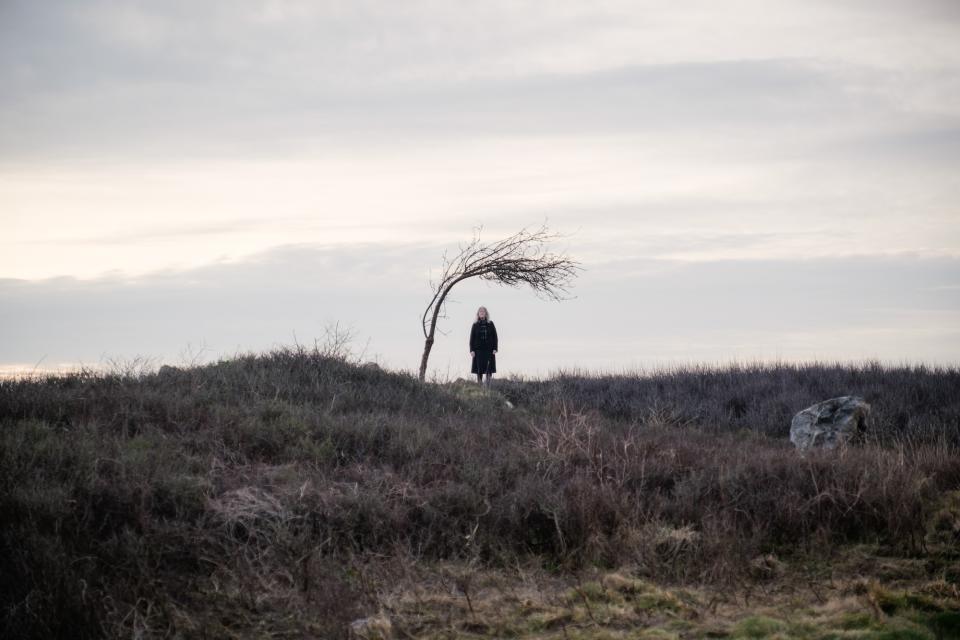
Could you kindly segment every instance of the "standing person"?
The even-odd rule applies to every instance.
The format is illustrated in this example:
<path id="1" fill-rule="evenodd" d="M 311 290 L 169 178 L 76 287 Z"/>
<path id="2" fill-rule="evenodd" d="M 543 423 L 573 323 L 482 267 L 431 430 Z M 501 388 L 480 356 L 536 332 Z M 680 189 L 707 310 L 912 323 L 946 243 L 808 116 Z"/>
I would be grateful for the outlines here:
<path id="1" fill-rule="evenodd" d="M 477 375 L 478 384 L 484 384 L 489 387 L 492 374 L 496 372 L 496 363 L 495 356 L 498 346 L 498 340 L 496 328 L 490 317 L 486 307 L 480 306 L 477 311 L 475 321 L 471 327 L 470 342 L 470 354 L 472 358 L 471 372 Z"/>

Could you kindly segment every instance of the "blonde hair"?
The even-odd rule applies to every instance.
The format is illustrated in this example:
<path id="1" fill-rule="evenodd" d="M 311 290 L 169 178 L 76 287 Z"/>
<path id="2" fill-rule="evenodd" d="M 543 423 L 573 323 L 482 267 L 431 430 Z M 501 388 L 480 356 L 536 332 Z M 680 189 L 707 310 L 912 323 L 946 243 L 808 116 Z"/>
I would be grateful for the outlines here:
<path id="1" fill-rule="evenodd" d="M 475 322 L 479 322 L 480 318 L 479 316 L 480 310 L 483 310 L 486 314 L 486 320 L 490 322 L 490 314 L 486 307 L 484 306 L 479 306 L 475 315 Z"/>

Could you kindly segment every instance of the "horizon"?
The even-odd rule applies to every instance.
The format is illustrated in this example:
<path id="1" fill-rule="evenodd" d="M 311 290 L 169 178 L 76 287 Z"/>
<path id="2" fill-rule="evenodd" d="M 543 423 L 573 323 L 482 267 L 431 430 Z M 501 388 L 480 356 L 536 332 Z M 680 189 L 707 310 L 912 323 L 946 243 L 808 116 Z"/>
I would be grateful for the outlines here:
<path id="1" fill-rule="evenodd" d="M 933 373 L 960 373 L 960 364 L 917 361 L 885 361 L 880 359 L 836 360 L 734 359 L 724 361 L 710 361 L 698 360 L 663 362 L 645 366 L 609 368 L 586 368 L 578 365 L 554 367 L 545 373 L 531 374 L 514 373 L 494 378 L 525 382 L 546 382 L 564 377 L 583 378 L 648 378 L 695 372 L 718 374 L 733 371 L 768 371 L 780 369 L 838 369 L 867 370 L 880 367 L 885 370 L 926 371 Z M 216 358 L 183 359 L 178 362 L 167 362 L 161 359 L 136 356 L 125 359 L 106 359 L 94 364 L 80 363 L 60 363 L 50 367 L 22 365 L 9 365 L 0 367 L 0 380 L 42 380 L 48 377 L 66 377 L 79 374 L 99 376 L 122 375 L 151 375 L 168 366 L 182 370 L 207 367 L 248 357 L 267 358 L 285 350 L 303 349 L 303 355 L 310 356 L 315 353 L 312 347 L 300 344 L 275 345 L 267 350 L 222 354 Z M 346 352 L 342 354 L 325 353 L 319 345 L 316 352 L 325 357 L 341 358 L 350 365 L 360 367 L 374 363 L 386 372 L 416 377 L 416 367 L 391 368 L 375 360 L 364 360 L 363 353 Z M 427 377 L 428 382 L 446 384 L 470 379 L 462 375 L 441 377 L 434 371 L 434 378 Z"/>

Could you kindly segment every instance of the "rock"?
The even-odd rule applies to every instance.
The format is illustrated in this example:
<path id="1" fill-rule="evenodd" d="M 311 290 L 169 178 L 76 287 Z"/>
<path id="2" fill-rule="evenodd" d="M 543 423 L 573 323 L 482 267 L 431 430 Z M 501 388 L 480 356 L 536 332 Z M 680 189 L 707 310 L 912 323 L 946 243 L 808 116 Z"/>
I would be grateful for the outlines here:
<path id="1" fill-rule="evenodd" d="M 857 396 L 842 396 L 820 402 L 797 413 L 791 421 L 790 439 L 800 451 L 816 448 L 834 449 L 836 446 L 860 439 L 867 429 L 867 420 L 871 407 L 862 398 Z"/>
<path id="2" fill-rule="evenodd" d="M 361 368 L 372 371 L 381 371 L 382 369 L 379 364 L 373 361 L 367 361 L 361 365 Z"/>

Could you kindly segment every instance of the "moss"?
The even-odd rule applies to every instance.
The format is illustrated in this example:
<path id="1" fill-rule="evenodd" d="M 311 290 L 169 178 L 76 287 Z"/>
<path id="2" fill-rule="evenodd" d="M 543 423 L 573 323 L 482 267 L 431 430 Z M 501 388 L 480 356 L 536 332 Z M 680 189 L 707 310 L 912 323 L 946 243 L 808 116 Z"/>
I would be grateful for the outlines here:
<path id="1" fill-rule="evenodd" d="M 624 640 L 624 638 L 631 638 L 636 636 L 626 636 L 621 633 L 617 633 L 605 630 L 589 629 L 583 630 L 573 630 L 566 633 L 563 637 L 573 640 Z"/>
<path id="2" fill-rule="evenodd" d="M 867 637 L 870 640 L 933 640 L 933 636 L 922 630 L 910 629 L 890 629 L 877 632 Z"/>
<path id="3" fill-rule="evenodd" d="M 945 611 L 934 614 L 928 618 L 927 624 L 934 632 L 938 640 L 960 640 L 960 611 Z"/>
<path id="4" fill-rule="evenodd" d="M 583 588 L 586 593 L 588 586 L 596 594 L 598 585 L 602 591 L 602 599 L 609 602 L 626 602 L 632 604 L 634 611 L 647 611 L 655 609 L 664 609 L 672 611 L 679 611 L 683 606 L 678 597 L 671 593 L 641 580 L 626 577 L 618 573 L 612 573 L 605 576 L 602 580 L 602 584 L 594 583 L 586 583 Z M 594 597 L 588 593 L 591 599 L 601 599 Z"/>
<path id="5" fill-rule="evenodd" d="M 618 600 L 615 593 L 609 591 L 602 585 L 597 582 L 592 581 L 583 584 L 580 588 L 580 592 L 592 601 L 608 602 Z"/>
<path id="6" fill-rule="evenodd" d="M 642 592 L 650 589 L 650 585 L 643 581 L 627 577 L 619 573 L 611 573 L 604 576 L 602 580 L 603 585 L 608 588 L 620 592 L 629 594 Z"/>
<path id="7" fill-rule="evenodd" d="M 569 610 L 561 611 L 539 611 L 530 614 L 528 620 L 529 629 L 535 632 L 551 630 L 562 627 L 574 621 L 573 613 Z"/>
<path id="8" fill-rule="evenodd" d="M 623 599 L 616 591 L 605 588 L 603 585 L 595 581 L 589 581 L 578 586 L 569 588 L 565 595 L 564 600 L 567 604 L 576 606 L 584 604 L 584 598 L 591 603 L 622 603 Z"/>
<path id="9" fill-rule="evenodd" d="M 872 572 L 877 579 L 886 582 L 900 580 L 912 580 L 923 579 L 926 574 L 925 568 L 922 561 L 910 559 L 895 559 L 878 562 L 876 567 Z"/>
<path id="10" fill-rule="evenodd" d="M 844 614 L 836 623 L 836 626 L 845 630 L 853 630 L 868 629 L 874 626 L 874 620 L 872 615 L 866 612 L 852 612 Z"/>
<path id="11" fill-rule="evenodd" d="M 650 628 L 642 631 L 638 637 L 639 639 L 648 640 L 679 640 L 680 636 L 676 633 L 659 628 Z"/>
<path id="12" fill-rule="evenodd" d="M 934 599 L 924 594 L 909 592 L 890 591 L 882 588 L 874 588 L 873 594 L 880 609 L 889 616 L 908 609 L 912 609 L 923 612 L 938 612 L 943 610 L 943 606 Z"/>
<path id="13" fill-rule="evenodd" d="M 741 621 L 734 627 L 733 638 L 766 638 L 784 629 L 785 627 L 784 623 L 776 619 L 764 616 L 752 616 Z"/>
<path id="14" fill-rule="evenodd" d="M 633 606 L 636 611 L 647 611 L 657 609 L 663 609 L 671 611 L 679 611 L 682 607 L 681 603 L 671 594 L 658 590 L 637 595 L 633 599 Z"/>
<path id="15" fill-rule="evenodd" d="M 933 514 L 928 523 L 927 542 L 933 544 L 956 545 L 960 540 L 960 491 L 951 491 L 944 494 L 937 509 Z"/>

